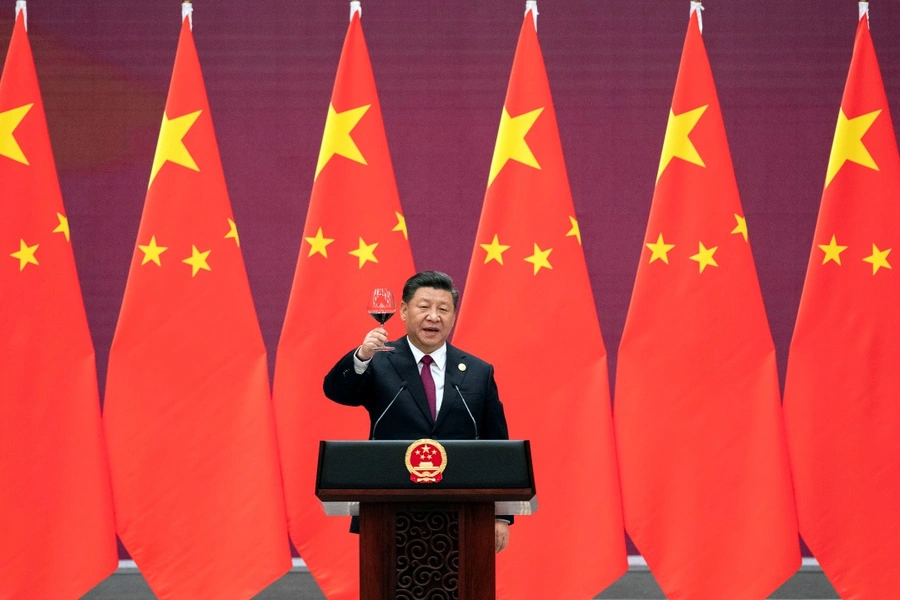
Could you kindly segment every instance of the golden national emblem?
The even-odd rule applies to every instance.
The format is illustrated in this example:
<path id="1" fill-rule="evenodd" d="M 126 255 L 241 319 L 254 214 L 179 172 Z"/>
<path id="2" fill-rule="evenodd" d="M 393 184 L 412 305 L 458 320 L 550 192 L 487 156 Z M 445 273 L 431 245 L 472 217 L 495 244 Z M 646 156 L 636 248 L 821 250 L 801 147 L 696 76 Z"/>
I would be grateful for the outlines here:
<path id="1" fill-rule="evenodd" d="M 436 483 L 442 481 L 442 474 L 447 464 L 447 454 L 445 448 L 437 441 L 430 439 L 421 439 L 414 442 L 408 447 L 405 457 L 405 464 L 411 475 L 410 479 L 415 483 Z"/>

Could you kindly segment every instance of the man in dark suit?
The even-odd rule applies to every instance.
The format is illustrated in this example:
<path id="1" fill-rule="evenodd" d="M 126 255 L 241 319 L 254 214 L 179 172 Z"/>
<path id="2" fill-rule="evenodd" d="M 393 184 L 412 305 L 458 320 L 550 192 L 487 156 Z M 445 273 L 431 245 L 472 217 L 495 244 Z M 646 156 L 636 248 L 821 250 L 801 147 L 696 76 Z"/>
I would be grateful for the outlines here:
<path id="1" fill-rule="evenodd" d="M 365 407 L 371 417 L 370 438 L 375 439 L 509 439 L 508 430 L 491 365 L 445 342 L 454 323 L 459 293 L 448 275 L 426 270 L 411 277 L 404 286 L 400 311 L 408 335 L 391 343 L 393 352 L 378 351 L 388 342 L 384 327 L 377 327 L 367 333 L 361 345 L 340 359 L 325 377 L 324 390 L 327 397 L 340 404 Z M 500 552 L 508 544 L 510 516 L 495 520 L 495 551 Z"/>

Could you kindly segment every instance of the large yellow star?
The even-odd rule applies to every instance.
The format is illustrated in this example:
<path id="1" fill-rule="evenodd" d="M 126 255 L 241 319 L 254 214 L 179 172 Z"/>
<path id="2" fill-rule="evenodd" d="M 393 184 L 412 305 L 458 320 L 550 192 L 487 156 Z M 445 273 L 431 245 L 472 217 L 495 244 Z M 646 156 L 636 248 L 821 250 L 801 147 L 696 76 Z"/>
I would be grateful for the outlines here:
<path id="1" fill-rule="evenodd" d="M 548 258 L 553 249 L 541 250 L 535 242 L 534 247 L 534 251 L 533 255 L 524 259 L 525 261 L 533 264 L 533 275 L 537 274 L 541 268 L 553 269 L 553 268 L 549 262 Z"/>
<path id="2" fill-rule="evenodd" d="M 571 228 L 566 234 L 567 237 L 571 236 L 575 236 L 580 246 L 582 244 L 580 230 L 578 222 L 574 217 L 570 216 L 569 217 Z"/>
<path id="3" fill-rule="evenodd" d="M 653 252 L 648 263 L 652 263 L 658 259 L 662 260 L 665 264 L 669 264 L 667 253 L 676 245 L 672 244 L 666 244 L 663 238 L 663 234 L 659 233 L 657 241 L 654 243 L 648 243 L 644 244 Z"/>
<path id="4" fill-rule="evenodd" d="M 152 184 L 159 171 L 167 161 L 195 171 L 200 170 L 184 143 L 183 139 L 203 111 L 199 110 L 170 120 L 168 116 L 164 113 L 156 151 L 152 165 L 150 181 L 148 187 Z"/>
<path id="5" fill-rule="evenodd" d="M 240 242 L 236 224 L 231 218 L 227 218 L 229 226 L 229 231 L 225 234 L 224 239 L 234 239 L 237 247 L 240 247 Z"/>
<path id="6" fill-rule="evenodd" d="M 378 261 L 374 254 L 374 250 L 378 245 L 378 243 L 366 244 L 361 236 L 359 239 L 359 246 L 357 250 L 350 251 L 349 254 L 355 256 L 359 259 L 358 267 L 361 269 L 366 262 L 373 262 L 378 263 Z"/>
<path id="7" fill-rule="evenodd" d="M 56 228 L 51 232 L 56 233 L 63 233 L 67 241 L 70 241 L 70 232 L 69 225 L 67 217 L 57 212 L 57 215 L 59 223 Z"/>
<path id="8" fill-rule="evenodd" d="M 192 267 L 192 277 L 196 276 L 200 269 L 210 271 L 211 269 L 207 262 L 207 258 L 211 251 L 200 252 L 193 244 L 192 247 L 192 255 L 182 261 Z"/>
<path id="9" fill-rule="evenodd" d="M 707 265 L 718 267 L 718 265 L 713 256 L 718 247 L 706 248 L 701 241 L 699 243 L 699 249 L 698 253 L 690 257 L 691 260 L 696 260 L 699 264 L 699 272 L 702 273 Z"/>
<path id="10" fill-rule="evenodd" d="M 511 159 L 539 170 L 540 166 L 524 138 L 528 133 L 544 109 L 539 108 L 512 118 L 504 105 L 490 170 L 488 188 L 492 184 L 495 178 L 507 163 Z"/>
<path id="11" fill-rule="evenodd" d="M 735 228 L 731 232 L 731 234 L 741 234 L 746 242 L 748 241 L 748 231 L 747 227 L 746 218 L 737 214 L 733 214 L 736 220 L 736 224 Z"/>
<path id="12" fill-rule="evenodd" d="M 394 211 L 398 221 L 392 230 L 393 231 L 401 231 L 403 234 L 405 239 L 408 240 L 408 234 L 406 222 L 405 217 L 401 213 Z"/>
<path id="13" fill-rule="evenodd" d="M 673 158 L 678 158 L 705 168 L 705 164 L 690 139 L 689 135 L 709 105 L 705 105 L 677 115 L 670 109 L 669 117 L 657 177 L 657 182 Z"/>
<path id="14" fill-rule="evenodd" d="M 862 259 L 865 262 L 872 263 L 873 275 L 877 273 L 879 269 L 883 267 L 888 269 L 892 268 L 887 259 L 888 254 L 891 252 L 891 249 L 887 249 L 883 251 L 879 250 L 877 246 L 873 243 L 872 248 L 872 255 Z"/>
<path id="15" fill-rule="evenodd" d="M 825 253 L 822 264 L 824 265 L 830 261 L 835 261 L 838 265 L 842 265 L 840 255 L 847 247 L 836 244 L 836 236 L 832 235 L 830 243 L 826 245 L 821 244 L 817 246 Z"/>
<path id="16" fill-rule="evenodd" d="M 28 246 L 24 240 L 20 238 L 20 247 L 19 251 L 11 253 L 10 256 L 19 260 L 20 262 L 20 272 L 24 269 L 27 264 L 32 264 L 37 265 L 39 264 L 35 256 L 35 253 L 39 246 L 39 244 L 32 246 Z"/>
<path id="17" fill-rule="evenodd" d="M 339 155 L 367 166 L 367 161 L 350 135 L 352 131 L 372 105 L 362 106 L 338 113 L 330 103 L 315 174 L 315 180 L 322 170 L 335 154 Z"/>
<path id="18" fill-rule="evenodd" d="M 509 249 L 510 245 L 503 245 L 499 243 L 498 235 L 495 234 L 491 243 L 489 244 L 479 244 L 486 252 L 484 263 L 485 265 L 493 259 L 503 266 L 503 260 L 502 253 Z"/>
<path id="19" fill-rule="evenodd" d="M 863 143 L 862 139 L 881 112 L 881 110 L 873 111 L 848 120 L 842 108 L 839 115 L 826 175 L 826 188 L 848 160 L 877 171 L 879 168 Z"/>
<path id="20" fill-rule="evenodd" d="M 305 241 L 310 244 L 310 249 L 308 255 L 309 258 L 315 254 L 319 254 L 326 258 L 327 258 L 327 246 L 335 241 L 333 239 L 324 237 L 322 228 L 320 226 L 315 237 L 304 237 Z"/>
<path id="21" fill-rule="evenodd" d="M 144 254 L 141 264 L 141 266 L 151 261 L 161 267 L 160 255 L 168 249 L 167 247 L 158 246 L 154 234 L 151 239 L 148 245 L 138 245 L 138 247 Z"/>
<path id="22" fill-rule="evenodd" d="M 16 129 L 29 111 L 33 107 L 33 103 L 6 111 L 0 112 L 0 156 L 4 156 L 23 164 L 30 165 L 13 134 Z"/>

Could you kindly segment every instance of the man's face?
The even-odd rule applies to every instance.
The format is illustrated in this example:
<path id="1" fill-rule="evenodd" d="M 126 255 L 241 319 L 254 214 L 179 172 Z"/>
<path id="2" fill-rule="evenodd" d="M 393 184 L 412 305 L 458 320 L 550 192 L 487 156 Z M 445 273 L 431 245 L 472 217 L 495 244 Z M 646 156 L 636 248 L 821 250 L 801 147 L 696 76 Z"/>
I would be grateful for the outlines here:
<path id="1" fill-rule="evenodd" d="M 400 311 L 401 317 L 405 324 L 410 342 L 424 353 L 429 354 L 440 347 L 445 341 L 455 321 L 455 312 L 452 295 L 449 291 L 426 287 L 420 287 L 415 293 L 409 303 L 401 302 Z"/>

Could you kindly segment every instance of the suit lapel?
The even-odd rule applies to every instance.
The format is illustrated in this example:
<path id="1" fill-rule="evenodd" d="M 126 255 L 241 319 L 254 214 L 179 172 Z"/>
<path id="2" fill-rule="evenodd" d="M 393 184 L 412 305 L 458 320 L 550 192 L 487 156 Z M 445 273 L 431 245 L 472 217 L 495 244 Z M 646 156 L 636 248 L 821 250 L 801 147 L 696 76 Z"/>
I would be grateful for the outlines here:
<path id="1" fill-rule="evenodd" d="M 458 349 L 448 343 L 445 370 L 444 388 L 441 409 L 438 414 L 435 428 L 439 427 L 443 422 L 450 411 L 450 407 L 453 402 L 461 402 L 458 395 L 457 387 L 461 387 L 465 378 L 468 367 L 465 354 Z"/>
<path id="2" fill-rule="evenodd" d="M 417 406 L 430 423 L 432 419 L 431 413 L 416 362 L 410 349 L 408 340 L 404 337 L 390 344 L 396 349 L 387 356 L 402 380 L 407 382 L 407 387 Z"/>

